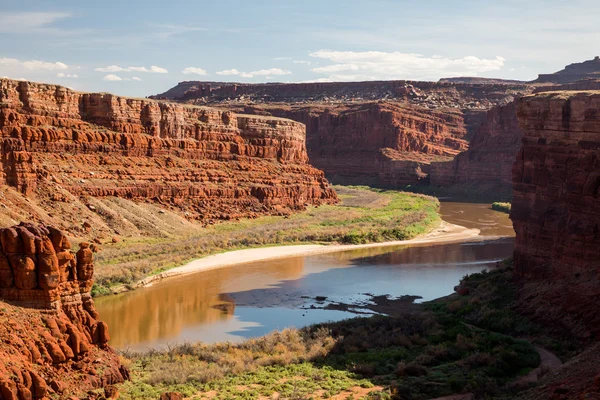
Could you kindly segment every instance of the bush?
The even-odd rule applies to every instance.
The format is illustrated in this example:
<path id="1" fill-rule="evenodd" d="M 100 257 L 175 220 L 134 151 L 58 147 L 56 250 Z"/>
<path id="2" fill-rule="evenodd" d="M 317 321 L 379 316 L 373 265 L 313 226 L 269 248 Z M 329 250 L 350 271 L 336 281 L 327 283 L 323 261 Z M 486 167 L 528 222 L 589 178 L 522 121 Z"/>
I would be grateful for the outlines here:
<path id="1" fill-rule="evenodd" d="M 492 209 L 496 211 L 508 213 L 510 213 L 511 209 L 511 203 L 498 202 L 494 202 L 492 205 Z"/>

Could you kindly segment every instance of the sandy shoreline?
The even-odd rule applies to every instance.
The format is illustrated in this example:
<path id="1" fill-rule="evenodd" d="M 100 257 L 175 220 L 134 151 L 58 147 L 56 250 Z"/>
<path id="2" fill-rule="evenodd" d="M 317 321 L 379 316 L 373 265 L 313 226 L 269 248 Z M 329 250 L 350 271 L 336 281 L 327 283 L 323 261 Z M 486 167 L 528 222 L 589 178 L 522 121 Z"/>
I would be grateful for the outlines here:
<path id="1" fill-rule="evenodd" d="M 459 242 L 478 237 L 481 232 L 477 229 L 470 229 L 443 221 L 438 227 L 430 232 L 410 240 L 354 245 L 290 245 L 248 249 L 227 252 L 209 256 L 192 261 L 186 264 L 146 278 L 137 283 L 136 287 L 144 287 L 166 278 L 185 275 L 215 269 L 254 262 L 272 260 L 282 258 L 330 253 L 358 249 L 416 244 L 437 244 Z"/>

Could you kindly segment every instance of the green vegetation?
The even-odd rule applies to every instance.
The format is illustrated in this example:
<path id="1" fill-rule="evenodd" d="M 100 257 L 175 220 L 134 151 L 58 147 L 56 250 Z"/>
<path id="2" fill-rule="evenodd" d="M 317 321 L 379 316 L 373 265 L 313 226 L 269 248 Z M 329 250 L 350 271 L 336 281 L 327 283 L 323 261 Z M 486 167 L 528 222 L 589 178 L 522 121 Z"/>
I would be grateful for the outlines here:
<path id="1" fill-rule="evenodd" d="M 494 202 L 492 205 L 492 209 L 498 211 L 508 213 L 510 213 L 511 209 L 511 203 L 499 202 Z"/>
<path id="2" fill-rule="evenodd" d="M 107 244 L 97 258 L 95 295 L 111 293 L 113 286 L 132 284 L 142 278 L 183 264 L 194 259 L 224 251 L 263 246 L 308 243 L 343 243 L 354 244 L 409 239 L 433 229 L 440 221 L 438 213 L 439 203 L 435 198 L 401 192 L 372 189 L 365 187 L 338 187 L 335 188 L 341 200 L 340 204 L 311 207 L 304 211 L 287 216 L 272 216 L 228 222 L 206 227 L 199 227 L 182 237 L 152 237 L 130 238 L 115 244 Z"/>
<path id="3" fill-rule="evenodd" d="M 508 384 L 539 365 L 539 355 L 530 343 L 513 337 L 517 335 L 541 335 L 542 331 L 511 310 L 515 291 L 510 281 L 512 270 L 503 270 L 467 276 L 462 284 L 469 288 L 471 294 L 464 296 L 453 295 L 446 299 L 424 305 L 415 305 L 414 309 L 390 317 L 378 316 L 317 325 L 299 330 L 289 329 L 238 344 L 225 343 L 210 345 L 200 343 L 171 346 L 164 350 L 137 354 L 124 354 L 132 372 L 132 380 L 121 386 L 122 399 L 154 399 L 164 391 L 177 391 L 194 398 L 243 399 L 271 398 L 275 392 L 288 399 L 330 398 L 413 399 L 427 399 L 458 393 L 473 393 L 477 396 L 509 395 L 513 391 Z"/>

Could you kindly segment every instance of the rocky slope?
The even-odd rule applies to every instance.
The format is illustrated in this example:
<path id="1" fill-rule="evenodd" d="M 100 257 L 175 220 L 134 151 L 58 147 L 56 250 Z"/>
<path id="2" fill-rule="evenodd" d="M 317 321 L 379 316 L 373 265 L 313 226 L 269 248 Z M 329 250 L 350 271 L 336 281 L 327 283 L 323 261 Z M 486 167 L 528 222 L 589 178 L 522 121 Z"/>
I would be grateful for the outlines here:
<path id="1" fill-rule="evenodd" d="M 321 104 L 297 105 L 256 105 L 230 108 L 252 114 L 271 115 L 288 118 L 304 123 L 307 128 L 307 151 L 312 164 L 325 172 L 328 179 L 335 183 L 346 184 L 367 184 L 376 186 L 395 187 L 427 181 L 431 160 L 448 160 L 467 147 L 467 142 L 463 139 L 467 133 L 463 112 L 449 109 L 431 110 L 405 103 L 387 102 L 370 102 L 346 105 L 325 105 Z"/>
<path id="2" fill-rule="evenodd" d="M 78 93 L 64 87 L 3 79 L 0 83 L 0 126 L 2 146 L 2 168 L 0 172 L 0 182 L 25 196 L 30 204 L 28 211 L 32 216 L 45 217 L 53 213 L 50 204 L 71 201 L 74 197 L 78 199 L 114 197 L 136 201 L 150 202 L 185 213 L 186 217 L 206 222 L 265 214 L 280 214 L 303 208 L 308 204 L 332 203 L 338 199 L 321 172 L 309 164 L 305 144 L 305 126 L 290 120 L 236 114 L 209 108 L 119 97 L 109 94 Z"/>
<path id="3" fill-rule="evenodd" d="M 542 306 L 538 311 L 540 316 L 573 325 L 572 335 L 597 337 L 600 333 L 600 320 L 597 305 L 597 300 L 600 290 L 600 92 L 549 92 L 523 98 L 519 103 L 518 114 L 524 134 L 523 143 L 513 169 L 514 197 L 511 216 L 516 233 L 515 266 L 516 272 L 527 279 L 531 296 L 530 307 L 551 304 L 551 313 Z"/>
<path id="4" fill-rule="evenodd" d="M 93 254 L 94 246 L 83 242 L 76 254 L 71 251 L 71 244 L 61 231 L 41 225 L 22 224 L 16 227 L 0 229 L 0 338 L 0 398 L 7 400 L 62 398 L 85 395 L 88 391 L 105 388 L 107 393 L 112 393 L 110 385 L 121 382 L 128 377 L 128 370 L 120 365 L 119 358 L 108 346 L 109 337 L 107 325 L 100 321 L 90 294 L 94 275 Z"/>

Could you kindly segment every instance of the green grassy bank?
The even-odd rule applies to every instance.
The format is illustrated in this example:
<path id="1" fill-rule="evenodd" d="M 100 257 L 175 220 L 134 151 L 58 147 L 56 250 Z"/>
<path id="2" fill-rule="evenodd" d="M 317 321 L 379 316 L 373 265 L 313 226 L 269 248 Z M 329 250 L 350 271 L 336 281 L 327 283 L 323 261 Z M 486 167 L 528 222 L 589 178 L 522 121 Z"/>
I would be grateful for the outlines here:
<path id="1" fill-rule="evenodd" d="M 157 238 L 153 237 L 128 238 L 119 243 L 106 245 L 97 257 L 94 295 L 110 294 L 115 286 L 129 285 L 145 277 L 183 264 L 197 258 L 230 250 L 276 245 L 319 243 L 336 243 L 355 244 L 410 239 L 427 232 L 439 224 L 439 202 L 432 197 L 395 191 L 378 190 L 365 187 L 348 187 L 336 186 L 336 190 L 341 200 L 340 204 L 311 207 L 304 211 L 288 216 L 270 216 L 223 223 L 206 227 L 198 226 L 182 236 Z"/>

